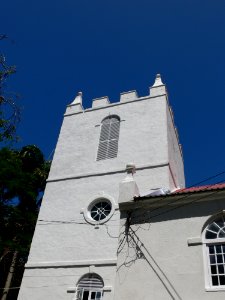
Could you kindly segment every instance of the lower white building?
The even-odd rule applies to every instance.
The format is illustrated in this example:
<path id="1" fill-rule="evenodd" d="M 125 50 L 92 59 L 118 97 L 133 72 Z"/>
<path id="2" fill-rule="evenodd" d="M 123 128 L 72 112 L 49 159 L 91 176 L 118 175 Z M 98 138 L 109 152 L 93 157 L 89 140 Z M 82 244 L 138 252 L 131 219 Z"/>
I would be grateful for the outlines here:
<path id="1" fill-rule="evenodd" d="M 182 189 L 166 195 L 163 190 L 151 191 L 147 196 L 131 198 L 128 192 L 128 186 L 130 183 L 132 191 L 135 181 L 130 178 L 129 183 L 126 179 L 121 185 L 120 189 L 124 197 L 120 198 L 121 225 L 119 239 L 115 294 L 115 300 L 139 299 L 153 299 L 161 300 L 174 299 L 181 300 L 196 299 L 224 299 L 225 295 L 225 184 L 219 184 Z"/>

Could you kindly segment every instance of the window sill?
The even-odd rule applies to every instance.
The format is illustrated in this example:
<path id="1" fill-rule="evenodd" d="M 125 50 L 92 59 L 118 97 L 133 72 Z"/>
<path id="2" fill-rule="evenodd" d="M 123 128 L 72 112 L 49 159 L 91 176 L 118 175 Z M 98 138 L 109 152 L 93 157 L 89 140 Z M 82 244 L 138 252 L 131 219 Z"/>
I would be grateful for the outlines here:
<path id="1" fill-rule="evenodd" d="M 67 293 L 75 293 L 77 289 L 76 287 L 71 287 L 67 288 Z M 112 290 L 112 286 L 104 286 L 103 289 L 104 292 L 111 292 Z"/>
<path id="2" fill-rule="evenodd" d="M 225 292 L 225 287 L 221 288 L 223 287 L 214 288 L 216 287 L 211 288 L 207 287 L 209 288 L 205 288 L 205 291 L 208 292 Z"/>

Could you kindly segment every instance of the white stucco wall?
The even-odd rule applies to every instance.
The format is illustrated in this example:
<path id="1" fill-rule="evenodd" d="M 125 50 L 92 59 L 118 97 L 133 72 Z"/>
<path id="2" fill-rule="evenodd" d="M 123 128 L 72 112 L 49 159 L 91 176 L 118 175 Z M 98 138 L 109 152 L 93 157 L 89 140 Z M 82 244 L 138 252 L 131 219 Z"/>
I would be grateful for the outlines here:
<path id="1" fill-rule="evenodd" d="M 115 300 L 139 299 L 146 300 L 152 299 L 163 300 L 176 299 L 181 300 L 197 300 L 204 299 L 217 300 L 224 299 L 224 290 L 220 291 L 206 291 L 205 270 L 203 250 L 203 245 L 188 245 L 188 240 L 196 239 L 201 241 L 201 234 L 206 221 L 213 215 L 225 209 L 225 200 L 217 199 L 217 195 L 215 192 L 215 200 L 207 201 L 187 205 L 171 211 L 166 211 L 173 206 L 168 206 L 164 208 L 165 213 L 155 218 L 151 217 L 161 211 L 145 206 L 145 210 L 134 211 L 133 218 L 137 215 L 141 216 L 135 225 L 131 225 L 131 229 L 126 242 L 121 246 L 118 258 Z M 138 246 L 145 257 L 139 258 L 136 257 Z M 121 219 L 121 232 L 124 232 L 125 219 Z M 143 224 L 139 222 L 144 219 L 148 220 Z M 119 239 L 123 239 L 124 233 Z M 136 243 L 131 243 L 134 239 Z M 151 215 L 148 210 L 152 211 Z"/>
<path id="2" fill-rule="evenodd" d="M 148 97 L 135 101 L 115 105 L 111 105 L 98 109 L 86 110 L 85 112 L 65 117 L 63 123 L 50 174 L 50 178 L 60 178 L 64 176 L 69 176 L 82 175 L 87 173 L 102 172 L 120 169 L 124 169 L 127 162 L 133 161 L 137 166 L 142 165 L 151 165 L 160 164 L 168 161 L 167 144 L 166 103 L 165 96 L 161 96 L 152 98 Z M 119 149 L 117 158 L 112 160 L 96 161 L 97 152 L 100 132 L 100 125 L 102 120 L 110 114 L 115 114 L 119 116 L 121 120 L 120 126 Z"/>
<path id="3" fill-rule="evenodd" d="M 170 164 L 172 185 L 173 183 L 174 185 L 174 189 L 181 188 L 185 188 L 184 168 L 182 152 L 181 147 L 179 144 L 179 140 L 178 131 L 173 129 L 175 129 L 175 126 L 172 108 L 166 107 L 167 121 L 167 128 L 168 150 L 168 155 Z"/>
<path id="4" fill-rule="evenodd" d="M 112 285 L 114 285 L 115 272 L 116 266 L 103 265 L 101 266 L 91 267 L 87 266 L 83 266 L 44 268 L 40 268 L 26 269 L 23 279 L 23 283 L 20 292 L 19 299 L 26 300 L 60 299 L 71 300 L 75 299 L 75 291 L 76 285 L 79 280 L 84 274 L 88 274 L 90 271 L 96 273 L 104 279 L 104 286 L 108 288 L 104 293 L 104 300 L 109 300 L 113 298 L 114 291 Z"/>

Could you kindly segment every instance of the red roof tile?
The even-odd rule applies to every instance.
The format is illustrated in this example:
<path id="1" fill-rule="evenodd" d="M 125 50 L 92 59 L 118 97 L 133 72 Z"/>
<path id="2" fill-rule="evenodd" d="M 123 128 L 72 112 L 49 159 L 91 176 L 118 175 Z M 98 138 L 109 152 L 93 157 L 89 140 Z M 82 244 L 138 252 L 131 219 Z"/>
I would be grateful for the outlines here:
<path id="1" fill-rule="evenodd" d="M 208 191 L 212 190 L 216 190 L 225 189 L 225 183 L 220 183 L 218 184 L 208 185 L 202 186 L 198 186 L 187 188 L 177 190 L 172 193 L 173 194 L 189 193 L 198 192 Z"/>

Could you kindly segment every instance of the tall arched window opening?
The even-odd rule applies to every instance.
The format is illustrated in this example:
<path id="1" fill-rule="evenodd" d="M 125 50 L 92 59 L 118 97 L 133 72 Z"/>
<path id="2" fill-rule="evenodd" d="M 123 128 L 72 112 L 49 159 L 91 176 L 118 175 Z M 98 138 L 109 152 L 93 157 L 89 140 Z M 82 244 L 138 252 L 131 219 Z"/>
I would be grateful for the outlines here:
<path id="1" fill-rule="evenodd" d="M 117 116 L 113 115 L 104 119 L 101 124 L 101 128 L 99 144 L 97 156 L 97 161 L 107 159 L 113 158 L 117 157 L 118 149 L 119 132 L 120 128 L 120 118 Z"/>
<path id="2" fill-rule="evenodd" d="M 102 300 L 103 298 L 103 289 L 104 285 L 103 281 L 99 275 L 91 273 L 82 277 L 79 281 L 77 285 L 76 299 L 79 300 Z"/>
<path id="3" fill-rule="evenodd" d="M 221 289 L 221 288 L 225 289 L 225 220 L 224 215 L 217 218 L 207 226 L 203 232 L 203 241 L 205 249 L 207 268 L 207 287 L 215 289 Z"/>

